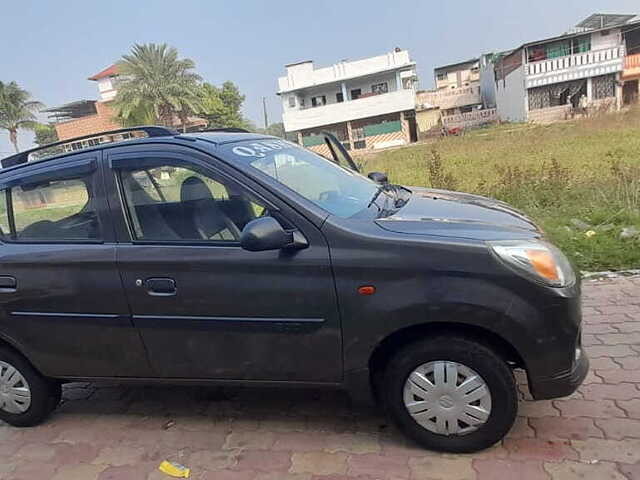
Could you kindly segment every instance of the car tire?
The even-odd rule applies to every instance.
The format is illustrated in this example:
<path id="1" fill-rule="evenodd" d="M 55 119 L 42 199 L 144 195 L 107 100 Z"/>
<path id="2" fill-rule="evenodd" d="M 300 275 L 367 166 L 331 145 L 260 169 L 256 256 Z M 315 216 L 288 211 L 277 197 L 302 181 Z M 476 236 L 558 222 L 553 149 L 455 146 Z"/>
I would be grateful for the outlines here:
<path id="1" fill-rule="evenodd" d="M 509 431 L 516 418 L 518 403 L 517 391 L 512 371 L 503 359 L 486 345 L 461 336 L 442 335 L 410 344 L 395 354 L 388 363 L 384 375 L 383 385 L 386 411 L 405 434 L 427 449 L 457 453 L 475 452 L 489 447 L 501 440 Z M 482 394 L 482 399 L 466 403 Z M 462 391 L 475 387 L 468 395 Z M 447 375 L 456 376 L 455 380 L 447 379 Z M 430 378 L 429 383 L 424 383 L 424 378 Z M 421 388 L 414 380 L 418 381 L 425 389 Z M 468 410 L 473 416 L 464 415 Z M 407 409 L 412 407 L 413 415 Z M 462 420 L 472 420 L 468 424 Z"/>
<path id="2" fill-rule="evenodd" d="M 61 385 L 40 375 L 25 358 L 11 350 L 4 348 L 0 348 L 0 420 L 17 427 L 27 427 L 34 426 L 42 422 L 55 408 L 59 402 L 61 393 Z M 9 383 L 15 382 L 16 378 L 20 380 L 14 385 L 23 392 L 28 391 L 30 397 L 27 403 L 24 396 L 16 403 L 10 405 L 5 402 L 7 393 L 10 387 Z M 11 373 L 14 368 L 16 373 Z"/>

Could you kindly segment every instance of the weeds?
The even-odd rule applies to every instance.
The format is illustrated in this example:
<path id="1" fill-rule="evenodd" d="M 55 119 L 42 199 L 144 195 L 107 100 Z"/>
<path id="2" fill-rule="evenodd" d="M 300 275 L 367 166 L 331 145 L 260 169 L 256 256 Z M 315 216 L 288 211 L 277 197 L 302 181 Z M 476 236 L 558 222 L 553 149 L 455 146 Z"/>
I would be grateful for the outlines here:
<path id="1" fill-rule="evenodd" d="M 456 190 L 458 184 L 453 174 L 445 170 L 441 155 L 439 153 L 435 148 L 432 148 L 429 153 L 426 164 L 427 170 L 428 181 L 431 187 L 433 188 L 449 190 Z"/>

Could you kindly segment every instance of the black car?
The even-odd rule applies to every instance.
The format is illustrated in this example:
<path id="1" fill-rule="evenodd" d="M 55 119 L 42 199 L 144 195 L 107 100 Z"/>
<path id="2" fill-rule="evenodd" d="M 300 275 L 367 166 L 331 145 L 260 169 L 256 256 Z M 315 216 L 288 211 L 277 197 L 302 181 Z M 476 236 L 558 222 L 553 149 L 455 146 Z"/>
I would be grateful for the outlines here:
<path id="1" fill-rule="evenodd" d="M 32 426 L 43 420 L 59 403 L 62 382 L 109 381 L 330 387 L 347 390 L 355 401 L 380 403 L 405 433 L 427 448 L 457 452 L 480 450 L 500 440 L 515 422 L 518 400 L 512 369 L 525 369 L 533 398 L 545 399 L 572 394 L 587 374 L 588 361 L 581 347 L 580 285 L 566 258 L 528 218 L 502 202 L 463 193 L 391 185 L 381 173 L 362 176 L 342 145 L 330 133 L 324 136 L 331 160 L 279 138 L 229 130 L 182 134 L 158 127 L 139 127 L 147 136 L 30 161 L 33 150 L 3 159 L 0 175 L 0 419 L 16 426 Z"/>

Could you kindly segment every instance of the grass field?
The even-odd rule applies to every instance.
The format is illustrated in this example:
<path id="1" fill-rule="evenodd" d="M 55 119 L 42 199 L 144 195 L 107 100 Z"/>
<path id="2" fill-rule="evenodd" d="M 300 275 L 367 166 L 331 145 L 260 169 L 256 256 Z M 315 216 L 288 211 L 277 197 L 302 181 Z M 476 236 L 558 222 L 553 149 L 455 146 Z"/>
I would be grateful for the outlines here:
<path id="1" fill-rule="evenodd" d="M 385 151 L 358 158 L 365 172 L 376 171 L 387 172 L 391 182 L 407 185 L 428 186 L 471 192 L 498 198 L 508 202 L 527 213 L 539 223 L 550 238 L 566 252 L 581 270 L 594 271 L 640 268 L 640 235 L 621 235 L 624 229 L 635 228 L 640 230 L 640 108 L 632 111 L 546 126 L 533 126 L 521 124 L 507 124 L 472 131 L 461 137 L 449 137 L 400 149 Z"/>

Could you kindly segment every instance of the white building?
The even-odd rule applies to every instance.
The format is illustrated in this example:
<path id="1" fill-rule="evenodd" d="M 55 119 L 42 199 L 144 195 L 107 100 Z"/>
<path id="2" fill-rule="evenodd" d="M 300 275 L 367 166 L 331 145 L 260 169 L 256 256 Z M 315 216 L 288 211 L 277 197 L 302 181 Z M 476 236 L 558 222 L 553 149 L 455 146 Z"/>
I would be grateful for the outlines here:
<path id="1" fill-rule="evenodd" d="M 481 81 L 483 97 L 496 103 L 499 118 L 504 121 L 527 121 L 546 123 L 569 118 L 574 115 L 620 108 L 627 100 L 634 98 L 633 91 L 638 92 L 638 80 L 629 70 L 634 60 L 632 53 L 637 53 L 640 42 L 636 33 L 640 23 L 635 15 L 620 15 L 594 14 L 576 26 L 572 31 L 560 36 L 527 43 L 512 51 L 492 56 L 487 54 L 481 58 Z"/>
<path id="2" fill-rule="evenodd" d="M 278 94 L 282 99 L 285 132 L 296 132 L 300 143 L 322 153 L 326 148 L 318 134 L 323 131 L 329 131 L 335 134 L 348 149 L 359 150 L 401 145 L 417 140 L 415 117 L 415 85 L 417 80 L 415 62 L 411 61 L 408 50 L 397 49 L 384 55 L 353 61 L 341 61 L 328 67 L 316 68 L 311 60 L 286 66 L 286 75 L 278 79 Z"/>

